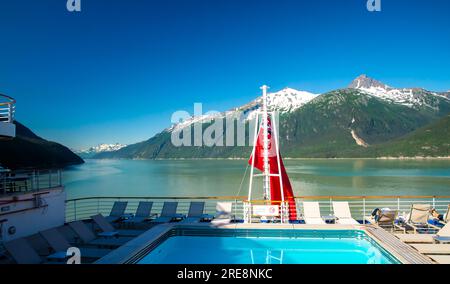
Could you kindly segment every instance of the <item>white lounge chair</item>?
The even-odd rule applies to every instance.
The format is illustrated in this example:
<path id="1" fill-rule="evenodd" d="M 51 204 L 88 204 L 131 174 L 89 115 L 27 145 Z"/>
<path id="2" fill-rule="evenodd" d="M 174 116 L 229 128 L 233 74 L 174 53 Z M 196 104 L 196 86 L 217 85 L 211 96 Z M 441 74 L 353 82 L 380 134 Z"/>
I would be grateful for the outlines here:
<path id="1" fill-rule="evenodd" d="M 116 230 L 107 220 L 102 214 L 96 214 L 98 215 L 91 216 L 91 218 L 94 222 L 100 229 L 102 232 L 98 234 L 98 236 L 105 237 L 113 237 L 117 236 L 134 237 L 138 236 L 144 232 L 144 230 L 131 230 L 127 229 L 121 230 Z"/>
<path id="2" fill-rule="evenodd" d="M 214 217 L 203 213 L 204 212 L 205 202 L 191 202 L 190 205 L 187 217 L 181 222 L 186 223 L 196 223 L 200 222 L 204 219 L 211 219 Z"/>
<path id="3" fill-rule="evenodd" d="M 79 241 L 84 244 L 92 246 L 100 247 L 104 247 L 117 248 L 134 238 L 132 237 L 124 237 L 106 238 L 100 237 L 102 238 L 98 238 L 83 221 L 79 220 L 77 221 L 73 221 L 68 224 L 71 229 L 76 233 L 79 238 Z"/>
<path id="4" fill-rule="evenodd" d="M 180 219 L 184 218 L 184 214 L 178 214 L 176 213 L 178 205 L 178 202 L 164 202 L 163 207 L 161 213 L 159 217 L 151 221 L 153 223 L 165 223 L 170 222 L 176 219 Z"/>
<path id="5" fill-rule="evenodd" d="M 121 219 L 125 212 L 128 202 L 115 201 L 114 203 L 110 213 L 109 216 L 105 217 L 106 218 L 108 222 L 115 222 Z"/>
<path id="6" fill-rule="evenodd" d="M 22 238 L 17 239 L 4 243 L 5 248 L 16 262 L 18 264 L 41 264 L 43 261 L 36 251 L 29 243 L 26 239 Z"/>
<path id="7" fill-rule="evenodd" d="M 427 204 L 413 204 L 410 211 L 409 215 L 405 223 L 405 229 L 407 230 L 411 228 L 412 228 L 415 234 L 418 230 L 423 229 L 441 229 L 438 227 L 433 225 L 428 223 L 428 222 L 430 215 L 431 205 Z"/>
<path id="8" fill-rule="evenodd" d="M 449 223 L 439 230 L 437 234 L 396 234 L 397 237 L 402 241 L 406 243 L 431 243 L 435 242 L 446 243 L 450 243 L 450 223 Z"/>
<path id="9" fill-rule="evenodd" d="M 418 250 L 420 253 L 424 254 L 443 255 L 449 255 L 450 253 L 450 244 L 411 244 L 411 246 Z"/>
<path id="10" fill-rule="evenodd" d="M 450 203 L 447 208 L 447 210 L 445 214 L 444 215 L 444 220 L 439 222 L 442 224 L 446 224 L 450 223 Z"/>
<path id="11" fill-rule="evenodd" d="M 356 221 L 356 220 L 352 218 L 348 202 L 334 202 L 332 203 L 333 207 L 334 215 L 336 218 L 336 223 L 339 224 L 353 225 L 357 225 L 361 224 Z"/>
<path id="12" fill-rule="evenodd" d="M 374 224 L 386 230 L 388 229 L 392 232 L 393 232 L 397 229 L 401 229 L 404 233 L 405 231 L 404 227 L 401 227 L 395 223 L 396 220 L 398 216 L 398 211 L 396 210 L 392 210 L 388 208 L 385 208 L 380 210 L 380 215 L 379 213 L 378 218 L 374 218 L 377 216 L 367 216 L 365 217 L 365 221 L 369 222 L 370 224 Z"/>
<path id="13" fill-rule="evenodd" d="M 426 255 L 435 261 L 440 264 L 450 264 L 450 255 Z"/>
<path id="14" fill-rule="evenodd" d="M 326 222 L 322 219 L 320 211 L 320 207 L 318 202 L 303 202 L 303 218 L 306 224 L 326 224 Z"/>
<path id="15" fill-rule="evenodd" d="M 64 260 L 68 256 L 66 255 L 67 249 L 71 247 L 70 243 L 67 240 L 58 230 L 57 228 L 53 228 L 43 231 L 41 231 L 40 234 L 46 241 L 50 246 L 54 252 L 54 253 L 47 257 L 49 259 Z M 81 254 L 82 258 L 92 258 L 97 259 L 102 257 L 112 251 L 110 249 L 92 248 L 83 247 L 79 247 Z"/>
<path id="16" fill-rule="evenodd" d="M 211 224 L 216 226 L 225 225 L 230 223 L 232 219 L 232 207 L 233 203 L 231 202 L 218 202 L 216 206 L 216 215 L 212 221 L 211 220 Z"/>
<path id="17" fill-rule="evenodd" d="M 122 221 L 122 223 L 127 224 L 131 224 L 142 223 L 150 219 L 152 215 L 151 212 L 153 206 L 153 202 L 141 201 L 139 204 L 137 209 L 135 215 L 129 218 Z M 155 215 L 157 214 L 152 214 Z"/>

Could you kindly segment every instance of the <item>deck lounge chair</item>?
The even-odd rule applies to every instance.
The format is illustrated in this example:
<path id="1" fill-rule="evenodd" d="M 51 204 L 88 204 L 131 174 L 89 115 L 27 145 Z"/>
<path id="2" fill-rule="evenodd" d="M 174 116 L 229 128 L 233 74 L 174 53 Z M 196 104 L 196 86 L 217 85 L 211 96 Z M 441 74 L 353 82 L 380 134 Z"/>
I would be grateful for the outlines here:
<path id="1" fill-rule="evenodd" d="M 115 222 L 121 219 L 125 212 L 128 202 L 125 202 L 115 201 L 110 213 L 106 218 L 108 222 Z"/>
<path id="2" fill-rule="evenodd" d="M 326 222 L 322 219 L 320 211 L 320 207 L 318 202 L 303 202 L 303 218 L 306 224 L 316 224 L 314 225 L 321 224 L 326 224 Z"/>
<path id="3" fill-rule="evenodd" d="M 444 243 L 450 243 L 450 223 L 448 223 L 435 234 L 396 234 L 397 237 L 402 241 L 406 243 L 431 243 L 435 242 Z"/>
<path id="4" fill-rule="evenodd" d="M 71 247 L 70 243 L 67 240 L 58 230 L 56 227 L 52 229 L 46 230 L 39 233 L 46 241 L 50 246 L 54 252 L 54 253 L 47 257 L 49 259 L 58 259 L 56 260 L 66 259 L 67 249 Z M 97 259 L 102 257 L 112 251 L 110 249 L 90 248 L 79 248 L 81 253 L 81 257 L 86 258 L 93 258 Z"/>
<path id="5" fill-rule="evenodd" d="M 89 228 L 86 224 L 81 221 L 75 221 L 68 224 L 73 231 L 78 235 L 82 243 L 88 245 L 96 246 L 109 247 L 113 248 L 118 247 L 124 244 L 132 239 L 132 237 L 127 237 L 105 238 L 98 238 Z"/>
<path id="6" fill-rule="evenodd" d="M 359 225 L 359 224 L 356 220 L 352 218 L 348 202 L 334 202 L 332 203 L 333 207 L 334 215 L 336 218 L 336 223 L 338 224 L 355 225 Z"/>
<path id="7" fill-rule="evenodd" d="M 384 209 L 380 209 L 380 214 L 376 220 L 374 216 L 366 217 L 365 216 L 365 220 L 372 224 L 378 225 L 380 227 L 384 229 L 389 229 L 393 231 L 397 228 L 405 232 L 404 227 L 402 227 L 398 226 L 395 222 L 398 216 L 398 211 L 396 210 Z"/>
<path id="8" fill-rule="evenodd" d="M 450 244 L 411 244 L 411 246 L 418 250 L 420 253 L 425 254 L 442 255 L 446 255 L 450 254 Z"/>
<path id="9" fill-rule="evenodd" d="M 123 221 L 123 223 L 128 224 L 132 224 L 145 222 L 151 218 L 151 211 L 153 206 L 153 202 L 148 202 L 140 201 L 138 207 L 134 216 L 127 219 Z"/>
<path id="10" fill-rule="evenodd" d="M 204 214 L 204 212 L 205 202 L 191 202 L 190 205 L 187 217 L 181 222 L 188 223 L 196 223 L 200 222 L 203 218 L 208 218 L 209 215 Z"/>
<path id="11" fill-rule="evenodd" d="M 411 228 L 412 228 L 415 234 L 418 230 L 425 229 L 440 229 L 439 227 L 429 224 L 428 222 L 430 214 L 431 206 L 428 204 L 413 204 L 410 211 L 409 216 L 406 222 L 405 223 L 405 229 L 407 230 Z"/>
<path id="12" fill-rule="evenodd" d="M 150 221 L 156 223 L 165 223 L 170 222 L 177 218 L 181 219 L 185 216 L 184 215 L 176 213 L 178 205 L 178 202 L 164 202 L 162 210 L 160 216 L 154 220 Z"/>
<path id="13" fill-rule="evenodd" d="M 450 264 L 450 255 L 426 255 L 435 261 L 440 264 Z"/>
<path id="14" fill-rule="evenodd" d="M 91 216 L 91 218 L 98 227 L 103 231 L 97 235 L 104 237 L 126 236 L 134 237 L 138 236 L 144 232 L 143 230 L 116 230 L 107 220 L 102 214 L 96 214 L 98 215 Z"/>
<path id="15" fill-rule="evenodd" d="M 42 259 L 35 250 L 28 242 L 25 238 L 20 238 L 4 243 L 5 248 L 16 262 L 18 264 L 39 264 L 43 262 Z"/>
<path id="16" fill-rule="evenodd" d="M 439 222 L 442 224 L 446 224 L 450 223 L 450 203 L 447 208 L 447 210 L 444 216 L 444 220 Z"/>
<path id="17" fill-rule="evenodd" d="M 216 226 L 225 225 L 231 223 L 232 219 L 233 219 L 232 214 L 232 207 L 233 203 L 231 202 L 218 202 L 216 205 L 216 214 L 214 218 L 211 222 L 212 225 Z"/>

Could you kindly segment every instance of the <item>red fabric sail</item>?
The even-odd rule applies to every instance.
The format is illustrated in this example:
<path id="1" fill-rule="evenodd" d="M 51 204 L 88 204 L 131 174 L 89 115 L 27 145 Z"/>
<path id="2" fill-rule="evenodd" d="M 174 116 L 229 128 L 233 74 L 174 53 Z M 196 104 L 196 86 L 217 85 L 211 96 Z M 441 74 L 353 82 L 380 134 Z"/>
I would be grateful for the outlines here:
<path id="1" fill-rule="evenodd" d="M 288 203 L 289 220 L 297 220 L 297 215 L 296 206 L 291 184 L 283 163 L 280 152 L 279 154 L 280 160 L 281 175 L 283 187 L 284 198 Z M 269 160 L 270 174 L 278 174 L 278 165 L 276 149 L 275 138 L 272 134 L 272 127 L 270 119 L 268 117 L 268 133 L 269 143 L 268 147 L 269 151 Z M 262 171 L 264 170 L 264 158 L 263 137 L 264 133 L 263 128 L 261 128 L 258 135 L 255 151 L 255 160 L 254 167 Z M 270 176 L 270 190 L 271 200 L 278 201 L 282 201 L 280 180 L 278 176 Z M 248 164 L 253 165 L 253 156 L 251 156 Z"/>

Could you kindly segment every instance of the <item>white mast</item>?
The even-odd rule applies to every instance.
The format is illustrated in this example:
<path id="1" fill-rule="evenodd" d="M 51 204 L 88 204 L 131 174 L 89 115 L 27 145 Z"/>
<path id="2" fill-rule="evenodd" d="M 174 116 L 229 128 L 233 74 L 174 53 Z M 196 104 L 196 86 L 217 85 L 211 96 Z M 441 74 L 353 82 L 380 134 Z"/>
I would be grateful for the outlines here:
<path id="1" fill-rule="evenodd" d="M 263 105 L 262 112 L 263 134 L 263 163 L 264 161 L 263 168 L 263 178 L 264 200 L 270 200 L 270 177 L 269 154 L 269 150 L 268 127 L 268 122 L 267 99 L 267 89 L 270 87 L 264 85 L 260 88 L 263 92 Z"/>
<path id="2" fill-rule="evenodd" d="M 263 176 L 263 195 L 267 205 L 270 205 L 271 196 L 270 191 L 270 176 L 277 176 L 280 180 L 281 202 L 281 223 L 287 222 L 284 216 L 285 207 L 284 204 L 285 198 L 281 170 L 281 160 L 279 154 L 278 130 L 276 126 L 275 113 L 269 113 L 272 117 L 272 131 L 271 135 L 276 135 L 273 137 L 275 144 L 270 146 L 275 148 L 277 158 L 278 174 L 270 174 L 269 152 L 268 121 L 267 94 L 268 86 L 264 85 L 259 88 L 263 91 L 262 104 L 262 110 L 256 112 L 254 135 L 254 141 L 252 153 L 252 160 L 249 185 L 248 199 L 244 204 L 244 219 L 246 223 L 251 223 L 252 215 L 252 196 L 253 178 L 259 176 Z M 261 119 L 263 135 L 263 170 L 262 174 L 254 174 L 255 159 L 257 140 L 259 136 L 258 130 L 259 124 L 259 115 L 263 116 Z"/>

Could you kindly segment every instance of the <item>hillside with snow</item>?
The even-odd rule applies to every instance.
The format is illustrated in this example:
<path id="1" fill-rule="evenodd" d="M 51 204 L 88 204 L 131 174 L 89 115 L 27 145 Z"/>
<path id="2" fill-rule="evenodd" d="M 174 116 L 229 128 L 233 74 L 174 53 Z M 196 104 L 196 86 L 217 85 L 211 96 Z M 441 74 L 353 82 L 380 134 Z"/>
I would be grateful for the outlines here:
<path id="1" fill-rule="evenodd" d="M 267 99 L 268 109 L 274 111 L 287 112 L 291 112 L 299 108 L 315 98 L 319 94 L 313 94 L 309 92 L 296 90 L 291 88 L 286 88 L 274 93 L 268 93 Z M 260 97 L 255 100 L 260 105 L 262 105 L 262 97 Z"/>
<path id="2" fill-rule="evenodd" d="M 357 90 L 362 93 L 370 95 L 387 102 L 417 109 L 423 109 L 427 111 L 439 111 L 447 106 L 450 101 L 450 92 L 435 92 L 426 90 L 422 88 L 394 88 L 377 80 L 364 75 L 360 75 L 352 81 L 348 88 Z M 316 94 L 287 87 L 277 92 L 268 93 L 267 102 L 269 111 L 277 111 L 281 113 L 292 113 L 320 96 L 320 94 Z M 247 104 L 226 112 L 202 115 L 197 117 L 191 117 L 165 130 L 170 131 L 183 128 L 196 123 L 206 123 L 216 118 L 223 118 L 229 115 L 234 115 L 237 111 L 241 111 L 244 115 L 243 120 L 253 119 L 262 105 L 262 95 Z"/>
<path id="3" fill-rule="evenodd" d="M 354 80 L 348 87 L 352 88 L 390 102 L 414 108 L 421 108 L 421 107 L 434 109 L 438 108 L 441 99 L 449 99 L 448 93 L 442 93 L 429 91 L 421 88 L 394 88 L 364 75 L 361 75 Z"/>
<path id="4" fill-rule="evenodd" d="M 268 94 L 267 98 L 269 111 L 280 111 L 280 144 L 286 157 L 332 158 L 339 157 L 377 157 L 383 153 L 418 156 L 427 155 L 438 156 L 446 153 L 443 149 L 448 148 L 448 143 L 441 144 L 442 139 L 436 136 L 439 131 L 430 132 L 433 137 L 423 138 L 426 132 L 421 133 L 413 137 L 421 137 L 415 148 L 409 152 L 399 151 L 394 142 L 419 129 L 437 121 L 450 113 L 450 94 L 446 92 L 434 92 L 419 88 L 394 88 L 361 74 L 346 88 L 331 91 L 320 95 L 288 88 Z M 99 153 L 94 158 L 143 159 L 188 158 L 241 158 L 250 156 L 250 147 L 234 146 L 223 147 L 217 146 L 195 146 L 177 147 L 171 143 L 171 137 L 174 131 L 189 127 L 196 123 L 203 123 L 202 129 L 207 129 L 213 123 L 212 119 L 234 116 L 239 113 L 243 115 L 239 118 L 248 125 L 250 121 L 262 107 L 262 97 L 258 97 L 246 104 L 228 111 L 189 118 L 164 130 L 148 140 L 125 147 L 119 150 Z M 214 133 L 214 137 L 226 142 L 228 133 L 223 128 L 221 133 Z M 245 134 L 245 140 L 250 142 L 249 130 Z M 407 143 L 416 143 L 408 137 Z M 443 133 L 445 139 L 450 133 Z M 432 151 L 423 151 L 431 147 Z M 233 140 L 237 138 L 233 132 Z M 190 145 L 194 145 L 191 138 Z"/>
<path id="5" fill-rule="evenodd" d="M 117 143 L 114 144 L 100 144 L 96 146 L 91 147 L 87 149 L 75 151 L 75 152 L 83 158 L 89 158 L 99 153 L 117 151 L 127 146 L 123 144 Z"/>
<path id="6" fill-rule="evenodd" d="M 305 91 L 301 91 L 290 88 L 285 88 L 279 91 L 267 94 L 267 103 L 269 111 L 277 111 L 283 113 L 288 113 L 296 110 L 309 102 L 319 95 Z M 195 117 L 191 117 L 167 129 L 167 131 L 171 131 L 184 128 L 195 123 L 211 121 L 212 119 L 219 118 L 223 118 L 230 115 L 234 115 L 238 111 L 242 112 L 244 116 L 243 119 L 247 120 L 255 118 L 256 113 L 262 106 L 262 95 L 254 100 L 247 104 L 229 111 L 221 113 L 207 114 Z"/>

